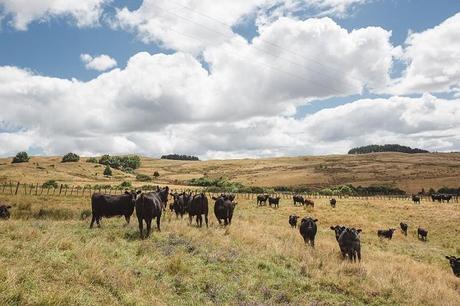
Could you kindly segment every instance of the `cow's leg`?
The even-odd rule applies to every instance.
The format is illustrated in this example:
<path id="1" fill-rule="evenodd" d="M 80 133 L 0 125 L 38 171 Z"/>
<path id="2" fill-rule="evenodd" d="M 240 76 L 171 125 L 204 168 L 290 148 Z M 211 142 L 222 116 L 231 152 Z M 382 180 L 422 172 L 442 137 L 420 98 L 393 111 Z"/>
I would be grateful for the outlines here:
<path id="1" fill-rule="evenodd" d="M 146 224 L 147 230 L 146 237 L 148 238 L 150 235 L 151 230 L 151 226 L 152 218 L 148 218 L 146 221 L 147 226 Z"/>
<path id="2" fill-rule="evenodd" d="M 100 228 L 101 226 L 100 222 L 102 218 L 103 217 L 98 216 L 96 219 L 97 226 Z"/>
<path id="3" fill-rule="evenodd" d="M 205 220 L 206 226 L 208 229 L 208 216 L 209 215 L 205 214 Z"/>
<path id="4" fill-rule="evenodd" d="M 143 232 L 143 219 L 140 217 L 138 217 L 139 230 L 140 234 L 140 238 L 143 239 L 144 239 Z"/>
<path id="5" fill-rule="evenodd" d="M 128 226 L 130 223 L 130 216 L 129 215 L 125 215 L 125 219 L 127 223 Z"/>
<path id="6" fill-rule="evenodd" d="M 157 224 L 157 228 L 160 233 L 161 231 L 160 224 L 161 218 L 161 214 L 159 217 L 158 215 L 156 220 Z"/>
<path id="7" fill-rule="evenodd" d="M 222 223 L 221 219 L 217 219 L 220 226 Z"/>
<path id="8" fill-rule="evenodd" d="M 310 239 L 311 245 L 314 249 L 315 245 L 315 242 L 313 238 L 311 241 Z"/>
<path id="9" fill-rule="evenodd" d="M 92 218 L 90 225 L 90 229 L 93 228 L 93 225 L 96 219 L 95 215 L 93 213 Z"/>
<path id="10" fill-rule="evenodd" d="M 228 224 L 228 218 L 224 218 L 224 226 L 227 226 Z"/>
<path id="11" fill-rule="evenodd" d="M 361 254 L 360 250 L 357 250 L 357 256 L 360 263 L 361 260 Z"/>
<path id="12" fill-rule="evenodd" d="M 198 227 L 202 227 L 202 215 L 200 214 L 196 216 L 197 225 Z"/>
<path id="13" fill-rule="evenodd" d="M 189 214 L 189 225 L 193 224 L 192 223 L 192 216 L 193 215 Z"/>

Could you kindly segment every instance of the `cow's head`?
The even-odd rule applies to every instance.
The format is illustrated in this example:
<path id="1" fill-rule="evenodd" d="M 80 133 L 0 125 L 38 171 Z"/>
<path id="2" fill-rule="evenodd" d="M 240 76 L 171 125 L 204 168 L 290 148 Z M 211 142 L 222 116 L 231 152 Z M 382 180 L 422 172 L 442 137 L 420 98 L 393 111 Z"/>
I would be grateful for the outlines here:
<path id="1" fill-rule="evenodd" d="M 289 218 L 290 221 L 297 222 L 297 220 L 299 217 L 300 216 L 294 215 L 290 215 Z"/>
<path id="2" fill-rule="evenodd" d="M 8 219 L 10 218 L 10 214 L 9 209 L 12 207 L 8 205 L 1 205 L 0 208 L 0 218 L 3 219 Z"/>
<path id="3" fill-rule="evenodd" d="M 129 191 L 127 190 L 126 189 L 125 194 L 131 196 L 132 202 L 134 205 L 135 203 L 137 198 L 142 192 L 141 190 L 135 191 L 137 190 L 133 190 Z"/>
<path id="4" fill-rule="evenodd" d="M 301 221 L 302 224 L 306 224 L 307 228 L 310 229 L 314 227 L 314 224 L 319 220 L 317 219 L 307 218 L 303 218 Z"/>
<path id="5" fill-rule="evenodd" d="M 168 186 L 165 187 L 161 189 L 157 186 L 157 191 L 162 202 L 166 204 L 168 200 L 169 188 Z"/>

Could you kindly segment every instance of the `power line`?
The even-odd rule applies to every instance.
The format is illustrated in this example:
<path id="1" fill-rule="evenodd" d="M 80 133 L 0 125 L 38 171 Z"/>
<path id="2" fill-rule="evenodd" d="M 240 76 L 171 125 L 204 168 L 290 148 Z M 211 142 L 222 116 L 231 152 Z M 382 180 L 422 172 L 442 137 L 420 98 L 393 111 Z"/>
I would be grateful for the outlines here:
<path id="1" fill-rule="evenodd" d="M 203 28 L 207 30 L 218 34 L 227 38 L 233 38 L 233 35 L 228 35 L 224 33 L 215 30 L 209 27 L 196 22 L 185 17 L 174 13 L 169 9 L 167 10 L 157 5 L 153 5 L 162 11 L 168 14 L 178 17 Z M 325 75 L 325 74 L 318 70 L 316 70 L 296 62 L 284 58 L 280 56 L 275 55 L 263 49 L 257 47 L 251 44 L 251 47 L 264 53 L 268 54 L 268 55 L 285 61 L 297 66 L 303 67 L 303 68 L 312 72 Z M 276 69 L 287 74 L 294 75 L 299 78 L 316 84 L 319 86 L 324 88 L 328 90 L 332 89 L 338 93 L 342 93 L 342 90 L 338 90 L 334 86 L 330 85 L 327 87 L 320 83 L 314 80 L 308 80 L 295 74 L 278 69 L 268 65 L 260 63 L 261 64 L 271 68 Z M 187 37 L 191 37 L 182 33 L 178 33 L 177 31 L 172 31 Z M 203 42 L 205 42 L 202 40 L 195 37 L 193 39 Z M 170 26 L 169 29 L 173 29 Z"/>
<path id="2" fill-rule="evenodd" d="M 334 70 L 339 73 L 344 74 L 344 72 L 337 68 L 333 66 L 324 64 L 324 63 L 314 58 L 308 57 L 304 55 L 286 48 L 276 43 L 268 41 L 259 37 L 259 41 L 269 45 L 292 54 L 306 60 L 311 61 L 319 65 L 329 69 Z M 207 18 L 223 25 L 231 29 L 232 25 L 226 23 L 217 18 L 207 15 L 185 5 L 183 5 L 175 1 L 169 0 L 178 6 L 178 7 L 183 8 L 203 17 Z M 362 81 L 355 78 L 351 78 L 357 81 L 361 82 Z"/>

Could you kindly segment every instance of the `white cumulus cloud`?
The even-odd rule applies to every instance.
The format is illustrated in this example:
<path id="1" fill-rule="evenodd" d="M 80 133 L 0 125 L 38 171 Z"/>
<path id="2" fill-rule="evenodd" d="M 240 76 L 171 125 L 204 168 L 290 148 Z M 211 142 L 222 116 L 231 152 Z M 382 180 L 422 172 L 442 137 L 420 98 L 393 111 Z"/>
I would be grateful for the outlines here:
<path id="1" fill-rule="evenodd" d="M 116 60 L 105 54 L 94 57 L 88 54 L 81 54 L 80 57 L 86 68 L 90 70 L 104 71 L 108 70 L 117 66 L 117 64 Z"/>
<path id="2" fill-rule="evenodd" d="M 28 25 L 34 21 L 43 21 L 57 17 L 66 17 L 70 16 L 76 23 L 78 27 L 92 26 L 98 23 L 104 8 L 104 4 L 111 2 L 111 0 L 80 0 L 76 1 L 72 0 L 0 0 L 0 20 L 6 17 L 11 17 L 11 25 L 18 30 L 27 30 Z"/>

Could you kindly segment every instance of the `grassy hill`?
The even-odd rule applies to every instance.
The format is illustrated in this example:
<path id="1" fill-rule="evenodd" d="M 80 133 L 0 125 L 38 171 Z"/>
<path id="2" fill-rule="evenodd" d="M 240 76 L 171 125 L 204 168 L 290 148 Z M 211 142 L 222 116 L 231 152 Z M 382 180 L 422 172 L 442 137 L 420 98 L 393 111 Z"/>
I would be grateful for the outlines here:
<path id="1" fill-rule="evenodd" d="M 225 177 L 230 180 L 249 186 L 271 187 L 280 186 L 298 186 L 321 187 L 349 184 L 366 186 L 375 185 L 385 185 L 399 188 L 408 192 L 416 192 L 423 188 L 460 187 L 460 153 L 434 153 L 413 155 L 400 153 L 376 153 L 359 155 L 340 155 L 231 160 L 185 161 L 163 160 L 143 157 L 141 167 L 135 172 L 152 176 L 154 171 L 158 171 L 161 175 L 155 182 L 170 184 L 185 184 L 188 180 L 205 176 L 213 178 Z M 100 183 L 117 184 L 126 180 L 138 185 L 146 184 L 142 182 L 136 182 L 136 175 L 114 170 L 111 179 L 103 176 L 104 167 L 98 164 L 86 163 L 83 157 L 80 162 L 72 163 L 61 163 L 61 157 L 32 157 L 28 163 L 16 164 L 11 164 L 11 158 L 0 159 L 0 182 L 12 180 L 27 183 L 41 183 L 47 180 L 54 179 L 62 183 L 83 185 Z"/>

